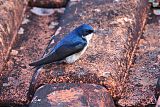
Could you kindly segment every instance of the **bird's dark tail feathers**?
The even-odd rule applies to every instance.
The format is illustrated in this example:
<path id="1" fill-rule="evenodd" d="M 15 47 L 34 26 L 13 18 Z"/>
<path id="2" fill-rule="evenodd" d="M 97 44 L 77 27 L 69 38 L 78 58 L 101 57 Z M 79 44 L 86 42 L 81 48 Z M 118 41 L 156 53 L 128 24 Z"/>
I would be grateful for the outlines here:
<path id="1" fill-rule="evenodd" d="M 28 65 L 30 66 L 35 66 L 36 65 L 35 62 L 33 62 Z"/>
<path id="2" fill-rule="evenodd" d="M 34 66 L 34 68 L 38 67 L 38 66 L 42 65 L 41 62 L 42 61 L 37 61 L 30 63 L 29 66 Z"/>
<path id="3" fill-rule="evenodd" d="M 47 64 L 48 64 L 54 61 L 54 59 L 53 61 L 54 57 L 50 58 L 50 56 L 47 56 L 37 61 L 30 63 L 29 66 L 33 66 L 36 67 L 41 66 Z"/>

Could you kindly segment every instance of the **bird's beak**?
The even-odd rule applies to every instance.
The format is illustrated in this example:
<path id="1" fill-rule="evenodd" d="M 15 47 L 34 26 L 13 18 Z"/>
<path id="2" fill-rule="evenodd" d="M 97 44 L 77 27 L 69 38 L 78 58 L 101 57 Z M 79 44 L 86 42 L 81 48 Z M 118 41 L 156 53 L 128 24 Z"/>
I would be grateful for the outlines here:
<path id="1" fill-rule="evenodd" d="M 97 31 L 98 30 L 94 30 L 93 33 L 96 33 Z"/>

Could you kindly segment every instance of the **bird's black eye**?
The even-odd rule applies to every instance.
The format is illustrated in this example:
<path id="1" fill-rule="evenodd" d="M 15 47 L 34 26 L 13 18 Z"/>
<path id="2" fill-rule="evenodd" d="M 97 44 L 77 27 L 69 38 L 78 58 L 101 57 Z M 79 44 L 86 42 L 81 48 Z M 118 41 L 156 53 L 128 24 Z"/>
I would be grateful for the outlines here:
<path id="1" fill-rule="evenodd" d="M 89 30 L 87 31 L 89 34 L 94 32 L 94 30 Z"/>

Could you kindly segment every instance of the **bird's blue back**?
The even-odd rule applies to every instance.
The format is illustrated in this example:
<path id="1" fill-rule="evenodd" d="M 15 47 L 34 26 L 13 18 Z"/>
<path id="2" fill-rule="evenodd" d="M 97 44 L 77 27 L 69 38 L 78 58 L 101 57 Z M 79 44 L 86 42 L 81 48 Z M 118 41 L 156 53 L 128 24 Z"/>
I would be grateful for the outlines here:
<path id="1" fill-rule="evenodd" d="M 73 44 L 77 42 L 81 42 L 85 41 L 83 40 L 82 39 L 78 33 L 77 34 L 76 30 L 75 30 L 71 32 L 67 35 L 60 41 L 58 42 L 56 46 L 51 49 L 52 50 L 51 53 L 56 52 L 54 51 L 63 45 L 68 45 L 66 44 L 70 45 Z"/>

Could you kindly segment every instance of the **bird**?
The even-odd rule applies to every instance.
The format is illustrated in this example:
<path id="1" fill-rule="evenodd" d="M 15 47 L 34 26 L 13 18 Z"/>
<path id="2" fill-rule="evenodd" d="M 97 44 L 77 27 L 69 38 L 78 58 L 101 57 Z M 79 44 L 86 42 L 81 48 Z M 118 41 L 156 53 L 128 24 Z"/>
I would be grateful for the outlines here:
<path id="1" fill-rule="evenodd" d="M 64 62 L 69 64 L 73 63 L 79 59 L 80 57 L 86 50 L 93 35 L 94 31 L 93 27 L 91 25 L 87 24 L 82 24 L 66 35 L 53 47 L 50 50 L 44 57 L 36 61 L 29 64 L 29 66 L 38 67 L 51 63 L 56 62 Z"/>

